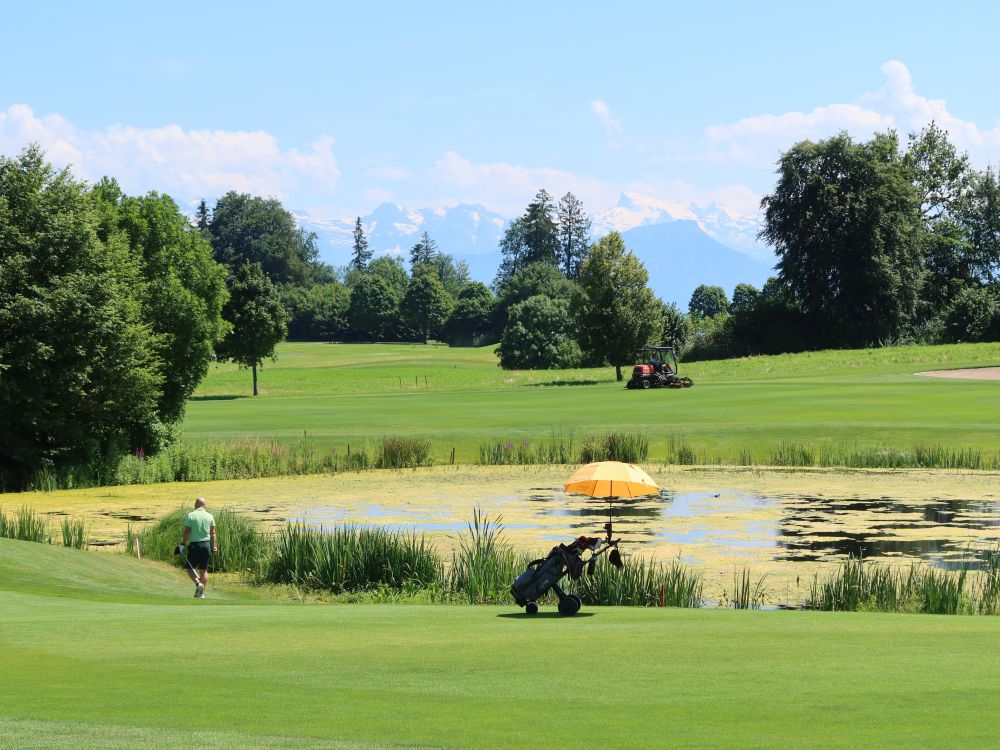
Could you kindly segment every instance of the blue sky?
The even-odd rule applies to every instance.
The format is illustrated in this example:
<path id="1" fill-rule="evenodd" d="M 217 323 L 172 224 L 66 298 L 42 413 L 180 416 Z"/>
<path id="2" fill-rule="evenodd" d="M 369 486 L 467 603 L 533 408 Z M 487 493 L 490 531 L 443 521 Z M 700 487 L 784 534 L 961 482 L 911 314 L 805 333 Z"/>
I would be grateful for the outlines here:
<path id="1" fill-rule="evenodd" d="M 781 150 L 804 138 L 822 138 L 844 129 L 861 138 L 892 126 L 907 133 L 936 118 L 979 166 L 1000 163 L 1000 107 L 996 42 L 1000 11 L 994 3 L 876 3 L 825 3 L 296 3 L 24 3 L 3 7 L 0 26 L 0 153 L 14 154 L 30 140 L 41 142 L 54 161 L 89 179 L 112 173 L 130 193 L 159 189 L 185 205 L 235 189 L 280 197 L 288 207 L 329 217 L 364 214 L 386 199 L 417 209 L 475 202 L 508 216 L 519 213 L 541 186 L 558 195 L 572 189 L 592 212 L 612 207 L 623 190 L 678 204 L 713 205 L 747 216 L 773 184 L 773 165 Z"/>

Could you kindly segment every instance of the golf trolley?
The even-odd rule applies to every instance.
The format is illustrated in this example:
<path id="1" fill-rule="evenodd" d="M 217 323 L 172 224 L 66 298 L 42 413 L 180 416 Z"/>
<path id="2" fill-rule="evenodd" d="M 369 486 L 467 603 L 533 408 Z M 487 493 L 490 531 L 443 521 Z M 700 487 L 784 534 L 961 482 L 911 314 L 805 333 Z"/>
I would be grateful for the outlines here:
<path id="1" fill-rule="evenodd" d="M 561 615 L 572 616 L 580 610 L 583 601 L 575 594 L 566 594 L 557 583 L 567 574 L 573 580 L 579 579 L 586 569 L 587 575 L 593 575 L 597 557 L 609 550 L 608 561 L 618 569 L 624 566 L 618 547 L 619 539 L 612 539 L 612 523 L 610 519 L 604 526 L 606 538 L 581 536 L 568 544 L 560 544 L 552 549 L 546 557 L 530 562 L 524 572 L 517 576 L 510 589 L 516 603 L 525 608 L 525 612 L 530 615 L 538 614 L 538 600 L 550 590 L 554 590 L 558 597 L 558 610 Z M 583 556 L 588 550 L 590 554 L 586 560 Z"/>

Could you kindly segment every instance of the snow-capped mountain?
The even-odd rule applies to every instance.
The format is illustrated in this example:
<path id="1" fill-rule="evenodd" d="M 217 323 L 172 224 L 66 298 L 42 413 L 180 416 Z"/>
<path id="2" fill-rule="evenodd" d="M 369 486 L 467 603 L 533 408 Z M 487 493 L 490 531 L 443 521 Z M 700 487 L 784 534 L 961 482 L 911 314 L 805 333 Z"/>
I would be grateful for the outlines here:
<path id="1" fill-rule="evenodd" d="M 621 195 L 615 207 L 596 213 L 593 219 L 594 236 L 600 236 L 611 231 L 625 232 L 634 228 L 682 220 L 694 221 L 703 232 L 723 245 L 760 259 L 770 258 L 770 250 L 756 240 L 756 236 L 760 228 L 760 215 L 744 216 L 713 203 L 705 206 L 672 202 L 632 192 L 626 192 Z"/>
<path id="2" fill-rule="evenodd" d="M 676 204 L 634 194 L 623 194 L 616 207 L 593 216 L 593 236 L 595 240 L 612 230 L 621 232 L 626 244 L 644 263 L 650 275 L 650 286 L 663 300 L 676 303 L 685 311 L 692 292 L 699 284 L 721 285 L 730 294 L 736 283 L 745 282 L 760 287 L 771 273 L 772 261 L 753 239 L 757 231 L 754 219 L 741 219 L 718 208 Z M 507 219 L 479 205 L 460 204 L 447 209 L 412 210 L 386 202 L 361 219 L 371 249 L 375 255 L 392 254 L 408 260 L 410 250 L 425 230 L 436 243 L 439 250 L 467 263 L 473 280 L 491 283 L 501 261 L 499 245 Z M 318 235 L 321 260 L 339 267 L 349 263 L 353 242 L 354 219 L 331 219 L 299 213 L 296 217 L 302 227 Z"/>

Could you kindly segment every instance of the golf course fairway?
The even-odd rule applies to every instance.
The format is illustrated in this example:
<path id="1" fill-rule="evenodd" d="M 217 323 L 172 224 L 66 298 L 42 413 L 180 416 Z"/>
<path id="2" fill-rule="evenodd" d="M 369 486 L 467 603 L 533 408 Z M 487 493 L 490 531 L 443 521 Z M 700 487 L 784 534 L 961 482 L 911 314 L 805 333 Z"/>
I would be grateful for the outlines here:
<path id="1" fill-rule="evenodd" d="M 587 608 L 576 618 L 526 617 L 515 607 L 297 604 L 263 601 L 235 588 L 201 602 L 191 598 L 187 579 L 177 570 L 116 555 L 100 554 L 1 539 L 0 558 L 0 747 L 209 748 L 557 747 L 585 746 L 680 748 L 988 747 L 1000 731 L 999 618 L 761 611 Z"/>
<path id="2" fill-rule="evenodd" d="M 613 431 L 647 436 L 650 462 L 670 462 L 668 446 L 683 441 L 699 459 L 685 463 L 776 463 L 774 455 L 784 444 L 846 453 L 858 447 L 892 447 L 909 450 L 929 444 L 996 454 L 995 412 L 983 406 L 997 401 L 998 384 L 990 381 L 930 378 L 915 373 L 958 367 L 982 367 L 1000 363 L 1000 343 L 826 351 L 680 364 L 682 373 L 695 379 L 694 389 L 629 391 L 616 381 L 614 368 L 520 371 L 500 370 L 492 347 L 469 349 L 417 345 L 284 343 L 260 376 L 262 395 L 248 398 L 249 375 L 230 364 L 214 365 L 188 405 L 182 439 L 193 443 L 267 439 L 292 444 L 307 438 L 320 449 L 355 450 L 387 435 L 428 440 L 435 463 L 459 462 L 475 463 L 483 445 L 495 441 L 572 441 Z"/>

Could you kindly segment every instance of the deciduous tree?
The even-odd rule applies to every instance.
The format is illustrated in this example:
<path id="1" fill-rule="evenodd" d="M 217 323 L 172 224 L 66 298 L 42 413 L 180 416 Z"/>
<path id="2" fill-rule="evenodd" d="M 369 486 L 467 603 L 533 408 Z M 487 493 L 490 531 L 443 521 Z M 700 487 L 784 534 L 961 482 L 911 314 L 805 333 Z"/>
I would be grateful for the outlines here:
<path id="1" fill-rule="evenodd" d="M 617 380 L 622 381 L 621 366 L 631 364 L 641 348 L 658 342 L 664 330 L 661 305 L 647 285 L 649 275 L 641 262 L 627 249 L 620 234 L 613 231 L 591 247 L 588 257 L 581 267 L 580 280 L 580 292 L 575 298 L 574 305 L 582 349 L 598 361 L 605 361 L 615 366 Z"/>
<path id="2" fill-rule="evenodd" d="M 447 319 L 452 307 L 452 301 L 437 275 L 435 268 L 428 264 L 419 265 L 410 281 L 401 304 L 402 316 L 425 343 L 429 338 L 438 336 Z"/>
<path id="3" fill-rule="evenodd" d="M 10 490 L 31 487 L 37 472 L 45 468 L 57 474 L 70 469 L 90 469 L 98 480 L 108 478 L 101 473 L 114 468 L 120 455 L 161 430 L 156 408 L 162 382 L 153 333 L 143 319 L 143 311 L 136 291 L 143 283 L 137 259 L 120 233 L 105 244 L 98 238 L 98 217 L 85 185 L 75 180 L 68 170 L 54 171 L 39 147 L 32 145 L 15 158 L 0 158 L 0 485 Z"/>
<path id="4" fill-rule="evenodd" d="M 275 199 L 267 199 L 231 191 L 218 200 L 209 225 L 215 258 L 234 272 L 243 265 L 257 262 L 274 283 L 306 284 L 312 282 L 316 269 L 318 254 L 315 235 L 307 232 L 298 227 L 293 216 Z"/>
<path id="5" fill-rule="evenodd" d="M 287 336 L 287 315 L 276 288 L 258 263 L 248 263 L 241 266 L 229 279 L 229 298 L 222 314 L 233 326 L 218 348 L 219 360 L 232 360 L 242 368 L 252 369 L 254 397 L 258 395 L 258 383 L 257 370 L 267 358 L 276 359 L 275 348 Z"/>
<path id="6" fill-rule="evenodd" d="M 500 346 L 496 349 L 503 369 L 559 369 L 579 366 L 582 352 L 573 335 L 573 319 L 568 301 L 564 299 L 553 299 L 543 295 L 536 295 L 510 308 L 510 319 L 502 335 Z"/>
<path id="7" fill-rule="evenodd" d="M 170 197 L 152 192 L 140 197 L 125 196 L 114 179 L 103 178 L 90 191 L 100 215 L 98 234 L 103 243 L 111 243 L 119 234 L 137 258 L 143 282 L 136 289 L 145 321 L 155 336 L 155 351 L 162 364 L 163 384 L 157 407 L 160 418 L 167 425 L 182 419 L 186 402 L 205 375 L 215 355 L 214 348 L 227 331 L 221 312 L 227 296 L 225 267 L 213 260 L 211 244 L 188 220 Z M 156 446 L 145 445 L 147 452 Z"/>
<path id="8" fill-rule="evenodd" d="M 723 287 L 702 284 L 695 289 L 689 301 L 689 313 L 692 317 L 709 318 L 727 312 L 729 307 L 729 301 Z"/>
<path id="9" fill-rule="evenodd" d="M 819 143 L 801 142 L 782 155 L 778 163 L 779 178 L 774 193 L 763 198 L 765 224 L 761 236 L 776 248 L 779 276 L 814 323 L 814 336 L 826 344 L 862 346 L 893 339 L 913 318 L 924 275 L 924 226 L 921 220 L 920 199 L 910 172 L 901 155 L 895 134 L 878 134 L 868 143 L 855 143 L 845 132 Z"/>

